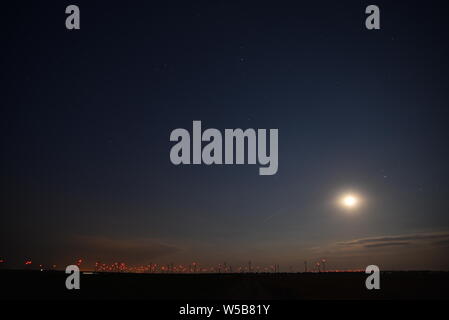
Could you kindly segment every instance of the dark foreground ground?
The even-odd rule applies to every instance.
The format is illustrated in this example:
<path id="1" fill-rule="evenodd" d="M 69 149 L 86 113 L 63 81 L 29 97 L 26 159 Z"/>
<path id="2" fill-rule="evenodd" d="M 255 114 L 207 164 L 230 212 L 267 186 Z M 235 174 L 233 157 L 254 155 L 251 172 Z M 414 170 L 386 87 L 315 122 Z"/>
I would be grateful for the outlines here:
<path id="1" fill-rule="evenodd" d="M 449 299 L 449 272 L 385 272 L 381 274 L 381 289 L 368 291 L 365 286 L 366 275 L 362 273 L 352 273 L 290 274 L 286 273 L 272 274 L 151 274 L 81 274 L 81 289 L 69 291 L 65 287 L 66 274 L 62 272 L 16 271 L 0 271 L 0 299 L 135 299 L 228 300 L 239 299 L 250 300 L 279 299 L 423 299 Z"/>

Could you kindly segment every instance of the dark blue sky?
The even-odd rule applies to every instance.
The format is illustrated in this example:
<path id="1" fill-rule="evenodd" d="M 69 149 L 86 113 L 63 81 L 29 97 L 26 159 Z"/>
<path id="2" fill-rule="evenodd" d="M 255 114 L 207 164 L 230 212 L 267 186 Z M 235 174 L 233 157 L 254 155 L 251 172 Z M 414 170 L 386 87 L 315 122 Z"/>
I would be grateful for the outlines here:
<path id="1" fill-rule="evenodd" d="M 335 267 L 359 267 L 374 263 L 386 268 L 422 268 L 449 269 L 448 250 L 449 227 L 448 150 L 448 5 L 446 1 L 343 1 L 240 2 L 216 1 L 149 2 L 77 1 L 81 11 L 81 31 L 69 31 L 64 28 L 66 0 L 56 4 L 28 2 L 3 7 L 1 56 L 2 106 L 1 236 L 0 255 L 15 263 L 29 257 L 47 264 L 69 262 L 79 256 L 91 261 L 124 260 L 134 263 L 162 262 L 245 263 L 249 258 L 259 264 L 302 265 L 303 260 L 327 257 Z M 170 132 L 177 127 L 191 130 L 192 120 L 202 120 L 204 128 L 279 128 L 279 172 L 273 176 L 258 176 L 258 166 L 173 166 L 170 161 Z M 345 213 L 333 203 L 335 197 L 346 190 L 356 190 L 366 202 L 354 215 Z M 381 31 L 365 30 L 365 6 L 375 3 L 381 8 Z M 377 245 L 369 247 L 354 241 L 367 238 Z"/>

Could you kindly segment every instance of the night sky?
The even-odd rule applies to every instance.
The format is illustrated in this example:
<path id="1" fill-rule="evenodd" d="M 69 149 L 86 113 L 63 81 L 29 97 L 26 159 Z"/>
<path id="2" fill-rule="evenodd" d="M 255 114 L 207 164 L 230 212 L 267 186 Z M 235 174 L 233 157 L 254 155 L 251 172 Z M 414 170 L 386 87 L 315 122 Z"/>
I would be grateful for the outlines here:
<path id="1" fill-rule="evenodd" d="M 126 1 L 76 1 L 49 2 L 23 1 L 2 5 L 1 29 L 1 124 L 2 136 L 0 254 L 12 267 L 22 265 L 25 259 L 64 266 L 82 257 L 89 266 L 98 261 L 125 261 L 130 264 L 198 262 L 206 266 L 219 263 L 264 265 L 280 264 L 281 270 L 302 269 L 304 260 L 328 259 L 329 268 L 363 268 L 372 263 L 383 269 L 449 269 L 449 189 L 448 184 L 449 88 L 448 1 L 254 1 Z M 192 120 L 201 120 L 204 128 L 279 128 L 279 173 L 260 177 L 257 165 L 174 166 L 170 161 L 170 132 L 178 127 L 192 131 Z M 336 197 L 350 189 L 363 199 L 363 205 L 349 212 L 335 204 Z M 65 7 L 75 3 L 81 8 L 81 31 L 65 30 Z M 365 7 L 371 3 L 381 7 L 381 30 L 368 31 L 365 27 Z"/>

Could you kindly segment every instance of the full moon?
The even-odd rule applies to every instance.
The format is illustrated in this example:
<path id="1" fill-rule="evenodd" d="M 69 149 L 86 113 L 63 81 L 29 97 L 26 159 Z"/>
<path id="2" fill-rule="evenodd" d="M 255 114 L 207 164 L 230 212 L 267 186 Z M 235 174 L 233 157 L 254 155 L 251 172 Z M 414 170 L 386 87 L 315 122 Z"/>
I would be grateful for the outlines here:
<path id="1" fill-rule="evenodd" d="M 352 208 L 350 209 L 357 207 L 358 203 L 359 205 L 359 200 L 357 196 L 352 194 L 345 194 L 341 199 L 341 204 L 346 208 Z"/>

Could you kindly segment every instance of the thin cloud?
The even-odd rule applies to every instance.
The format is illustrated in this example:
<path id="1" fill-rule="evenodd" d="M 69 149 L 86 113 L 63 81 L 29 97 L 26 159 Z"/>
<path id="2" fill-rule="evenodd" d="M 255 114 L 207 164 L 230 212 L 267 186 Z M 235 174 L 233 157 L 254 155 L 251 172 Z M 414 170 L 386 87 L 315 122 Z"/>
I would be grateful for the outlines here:
<path id="1" fill-rule="evenodd" d="M 388 242 L 386 243 L 382 243 L 368 244 L 363 246 L 366 248 L 374 248 L 381 247 L 398 246 L 405 246 L 410 245 L 410 242 Z"/>
<path id="2" fill-rule="evenodd" d="M 359 247 L 370 248 L 392 246 L 401 246 L 417 244 L 429 244 L 444 243 L 449 241 L 449 232 L 437 232 L 433 233 L 422 233 L 408 234 L 388 236 L 384 236 L 365 238 L 350 240 L 348 241 L 338 242 L 337 245 L 343 247 Z"/>

